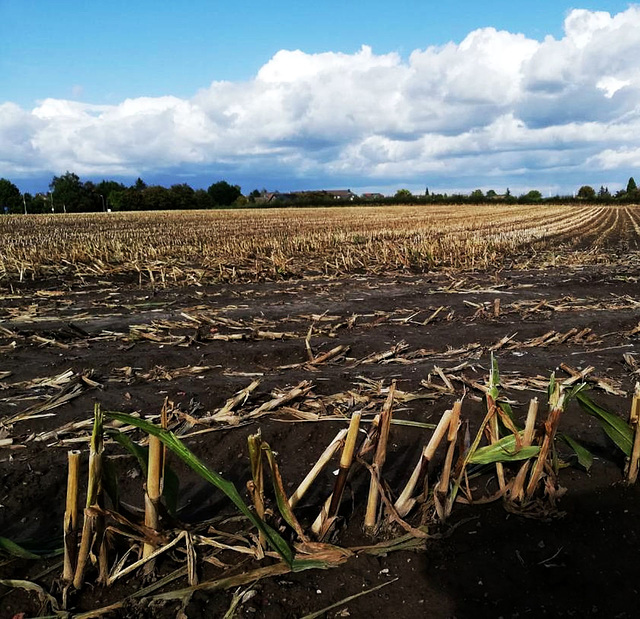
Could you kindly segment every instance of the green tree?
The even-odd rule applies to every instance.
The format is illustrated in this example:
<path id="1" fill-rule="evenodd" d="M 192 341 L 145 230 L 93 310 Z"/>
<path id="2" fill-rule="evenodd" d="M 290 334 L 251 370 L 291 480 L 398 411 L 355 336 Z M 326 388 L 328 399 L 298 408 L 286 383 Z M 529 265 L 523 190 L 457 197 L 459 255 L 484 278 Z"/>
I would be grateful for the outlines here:
<path id="1" fill-rule="evenodd" d="M 532 190 L 520 197 L 525 202 L 537 202 L 541 201 L 543 196 L 541 192 L 537 190 Z"/>
<path id="2" fill-rule="evenodd" d="M 141 211 L 145 209 L 144 194 L 142 190 L 137 190 L 134 186 L 120 191 L 112 191 L 109 195 L 109 201 L 110 207 L 115 211 Z"/>
<path id="3" fill-rule="evenodd" d="M 471 202 L 478 203 L 482 202 L 485 198 L 484 194 L 481 189 L 477 189 L 473 191 L 472 191 L 469 197 Z"/>
<path id="4" fill-rule="evenodd" d="M 142 193 L 143 197 L 143 210 L 153 210 L 158 211 L 175 209 L 175 204 L 172 193 L 165 187 L 155 185 L 146 187 Z"/>
<path id="5" fill-rule="evenodd" d="M 195 191 L 187 183 L 183 184 L 173 184 L 169 190 L 172 195 L 175 209 L 184 210 L 196 208 Z"/>
<path id="6" fill-rule="evenodd" d="M 399 200 L 412 199 L 413 195 L 409 190 L 405 188 L 400 188 L 396 193 L 394 197 Z"/>
<path id="7" fill-rule="evenodd" d="M 126 188 L 124 184 L 111 180 L 103 180 L 95 185 L 94 191 L 101 201 L 100 205 L 102 209 L 106 209 L 119 210 L 114 208 L 113 198 L 112 194 L 124 191 Z"/>
<path id="8" fill-rule="evenodd" d="M 596 197 L 596 193 L 592 186 L 585 185 L 581 186 L 577 193 L 577 198 L 581 199 L 590 200 L 594 199 Z"/>
<path id="9" fill-rule="evenodd" d="M 194 208 L 199 209 L 209 209 L 214 206 L 213 202 L 210 196 L 206 190 L 202 189 L 197 189 L 194 193 Z"/>
<path id="10" fill-rule="evenodd" d="M 23 205 L 21 193 L 17 186 L 7 179 L 1 177 L 0 182 L 0 213 L 21 213 L 23 210 Z"/>
<path id="11" fill-rule="evenodd" d="M 95 198 L 92 194 L 92 189 L 87 189 L 78 176 L 74 173 L 67 171 L 63 176 L 54 176 L 49 186 L 53 195 L 53 204 L 56 211 L 59 212 L 63 210 L 67 212 L 88 212 L 97 210 L 97 202 Z"/>
<path id="12" fill-rule="evenodd" d="M 598 193 L 598 198 L 603 200 L 607 200 L 611 198 L 611 194 L 608 188 L 609 187 L 601 186 Z"/>
<path id="13" fill-rule="evenodd" d="M 632 194 L 637 191 L 637 186 L 635 181 L 633 177 L 630 177 L 627 184 L 626 193 L 628 194 Z"/>
<path id="14" fill-rule="evenodd" d="M 43 193 L 39 193 L 32 197 L 28 194 L 25 194 L 27 205 L 27 211 L 29 214 L 36 213 L 50 213 L 51 209 L 50 196 Z"/>
<path id="15" fill-rule="evenodd" d="M 230 206 L 242 195 L 240 186 L 236 185 L 231 185 L 227 182 L 222 180 L 210 185 L 207 191 L 214 205 L 219 206 Z"/>

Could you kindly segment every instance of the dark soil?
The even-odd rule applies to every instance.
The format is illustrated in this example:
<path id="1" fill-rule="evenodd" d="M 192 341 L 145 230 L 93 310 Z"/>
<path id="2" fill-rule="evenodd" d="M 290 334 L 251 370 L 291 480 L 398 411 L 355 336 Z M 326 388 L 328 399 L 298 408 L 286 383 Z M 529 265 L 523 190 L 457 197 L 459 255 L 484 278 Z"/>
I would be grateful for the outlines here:
<path id="1" fill-rule="evenodd" d="M 593 375 L 609 380 L 614 390 L 631 394 L 637 379 L 622 354 L 638 355 L 639 269 L 617 265 L 543 271 L 359 277 L 168 289 L 140 288 L 135 281 L 55 281 L 16 283 L 0 291 L 0 438 L 13 442 L 0 449 L 0 535 L 20 543 L 61 540 L 66 480 L 66 452 L 73 448 L 87 449 L 87 427 L 37 440 L 41 434 L 91 417 L 95 401 L 108 410 L 158 414 L 165 398 L 196 419 L 206 416 L 259 375 L 262 382 L 252 399 L 257 405 L 270 399 L 270 392 L 310 380 L 318 397 L 356 389 L 361 377 L 389 384 L 393 378 L 401 391 L 434 396 L 400 404 L 395 417 L 434 423 L 462 392 L 463 385 L 456 382 L 457 395 L 436 393 L 421 386 L 436 365 L 446 369 L 468 362 L 458 373 L 470 381 L 486 381 L 490 348 L 507 335 L 515 338 L 495 350 L 503 377 L 569 376 L 559 368 L 561 362 L 579 370 L 594 365 Z M 621 483 L 623 462 L 596 422 L 571 402 L 559 428 L 585 444 L 596 456 L 589 474 L 574 465 L 561 471 L 560 482 L 567 490 L 557 513 L 533 520 L 507 511 L 501 503 L 454 506 L 450 521 L 432 529 L 434 535 L 419 552 L 399 551 L 378 557 L 360 553 L 339 567 L 267 578 L 247 587 L 255 593 L 239 607 L 237 616 L 274 618 L 303 616 L 395 578 L 390 585 L 327 612 L 326 617 L 637 617 L 640 601 L 638 573 L 640 492 Z M 292 418 L 278 413 L 247 425 L 227 426 L 185 440 L 206 464 L 234 482 L 242 493 L 250 472 L 245 439 L 258 429 L 277 452 L 286 489 L 293 490 L 344 423 L 336 421 L 286 423 Z M 174 460 L 181 482 L 179 518 L 191 524 L 234 511 L 223 496 Z M 428 437 L 427 430 L 393 425 L 384 476 L 395 494 L 402 488 Z M 368 474 L 362 470 L 352 477 L 343 506 L 344 524 L 333 541 L 348 548 L 375 543 L 361 531 Z M 60 374 L 69 369 L 100 384 L 97 388 L 81 382 L 81 394 L 44 415 L 14 421 L 16 415 L 66 389 L 14 384 Z M 0 578 L 34 580 L 60 595 L 53 580 L 61 574 L 61 566 L 42 576 L 58 559 L 0 561 Z M 91 585 L 69 599 L 72 612 L 81 612 L 114 603 L 143 586 L 134 576 L 108 590 Z M 0 586 L 0 617 L 36 616 L 43 608 L 36 593 Z M 133 460 L 114 444 L 106 450 L 115 455 L 124 501 L 141 506 L 141 483 Z M 188 617 L 222 617 L 230 605 L 232 592 L 196 593 L 183 610 Z M 346 357 L 313 368 L 281 368 L 307 361 L 305 338 L 312 323 L 316 327 L 310 342 L 315 355 L 341 344 L 351 347 Z M 296 512 L 308 527 L 330 490 L 333 477 L 328 471 Z M 123 617 L 174 617 L 181 605 L 136 603 L 112 614 Z M 572 329 L 592 329 L 582 338 L 536 347 L 514 346 L 553 331 L 563 334 Z M 546 404 L 545 393 L 503 389 L 521 423 L 533 395 Z M 626 419 L 631 398 L 594 389 L 591 397 Z M 388 350 L 402 342 L 422 356 L 389 358 L 387 363 L 357 363 L 371 355 Z M 474 433 L 485 407 L 471 390 L 462 410 Z M 210 366 L 208 371 L 175 378 L 152 371 L 159 366 L 169 371 L 190 366 Z M 189 325 L 188 317 L 200 311 L 234 322 Z M 155 340 L 132 336 L 134 326 L 155 326 Z M 202 564 L 200 580 L 221 577 L 221 569 Z M 495 491 L 495 479 L 479 481 L 478 497 Z M 167 557 L 157 567 L 163 575 L 180 565 Z M 291 334 L 281 339 L 262 339 L 259 331 Z M 245 333 L 246 339 L 223 341 L 213 336 Z M 225 575 L 259 566 L 247 563 L 227 571 Z M 184 577 L 166 589 L 187 586 Z M 381 539 L 405 533 L 383 532 Z M 565 450 L 568 464 L 576 462 Z"/>

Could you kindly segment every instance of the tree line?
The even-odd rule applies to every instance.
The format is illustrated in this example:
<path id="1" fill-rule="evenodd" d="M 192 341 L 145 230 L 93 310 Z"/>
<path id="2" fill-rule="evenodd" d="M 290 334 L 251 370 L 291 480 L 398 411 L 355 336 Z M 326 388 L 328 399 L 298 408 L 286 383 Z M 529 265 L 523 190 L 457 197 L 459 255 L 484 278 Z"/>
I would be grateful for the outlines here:
<path id="1" fill-rule="evenodd" d="M 287 195 L 286 206 L 309 206 L 335 204 L 335 200 L 321 192 L 301 192 L 297 200 L 294 194 L 281 194 L 255 190 L 244 197 L 240 187 L 221 180 L 212 184 L 206 189 L 194 189 L 185 183 L 172 185 L 168 188 L 158 185 L 148 185 L 139 177 L 131 187 L 112 180 L 103 180 L 97 183 L 81 180 L 76 173 L 68 172 L 60 176 L 54 176 L 49 185 L 49 191 L 33 195 L 21 192 L 15 184 L 4 178 L 0 178 L 0 213 L 39 213 L 170 210 L 204 209 L 257 206 L 279 206 L 284 204 L 278 197 Z M 607 187 L 602 186 L 596 191 L 592 186 L 582 185 L 574 195 L 545 197 L 536 189 L 518 196 L 512 195 L 508 188 L 502 195 L 491 189 L 485 193 L 480 188 L 467 194 L 430 193 L 428 187 L 423 194 L 414 194 L 406 189 L 400 189 L 392 197 L 379 194 L 367 194 L 351 197 L 348 204 L 482 204 L 500 202 L 510 204 L 563 203 L 574 202 L 615 203 L 640 203 L 640 192 L 632 176 L 627 183 L 626 189 L 611 193 Z"/>
<path id="2" fill-rule="evenodd" d="M 35 194 L 21 193 L 17 186 L 7 179 L 0 179 L 0 212 L 9 213 L 65 213 L 118 211 L 174 210 L 224 208 L 232 206 L 241 206 L 248 201 L 242 194 L 239 186 L 230 184 L 223 180 L 212 184 L 206 189 L 194 189 L 187 184 L 175 184 L 168 188 L 157 185 L 148 185 L 139 177 L 134 184 L 128 187 L 116 181 L 106 180 L 96 183 L 89 181 L 82 182 L 77 173 L 67 172 L 60 176 L 54 176 L 50 184 L 48 192 Z"/>

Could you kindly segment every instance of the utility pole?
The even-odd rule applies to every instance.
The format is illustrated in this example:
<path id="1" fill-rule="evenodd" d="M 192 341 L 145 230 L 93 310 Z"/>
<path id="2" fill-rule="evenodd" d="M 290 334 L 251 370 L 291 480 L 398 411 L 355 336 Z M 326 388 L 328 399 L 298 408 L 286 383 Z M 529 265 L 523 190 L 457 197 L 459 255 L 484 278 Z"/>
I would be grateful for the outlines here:
<path id="1" fill-rule="evenodd" d="M 29 213 L 27 213 L 27 208 L 26 201 L 24 193 L 23 192 L 22 196 L 24 208 L 24 213 L 25 215 Z"/>
<path id="2" fill-rule="evenodd" d="M 103 194 L 93 191 L 92 194 L 94 195 L 98 195 L 101 199 L 101 201 L 103 212 L 105 212 L 107 211 L 105 203 L 105 199 L 103 195 Z"/>

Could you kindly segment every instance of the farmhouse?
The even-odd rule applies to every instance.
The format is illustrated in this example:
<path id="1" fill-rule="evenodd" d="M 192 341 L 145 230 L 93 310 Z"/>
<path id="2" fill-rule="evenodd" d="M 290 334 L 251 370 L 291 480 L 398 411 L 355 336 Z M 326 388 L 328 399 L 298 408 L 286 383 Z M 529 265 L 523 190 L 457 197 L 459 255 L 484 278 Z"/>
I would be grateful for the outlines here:
<path id="1" fill-rule="evenodd" d="M 278 192 L 266 193 L 259 200 L 265 204 L 272 204 L 276 202 L 280 204 L 284 203 L 303 202 L 349 201 L 355 200 L 358 196 L 349 189 L 337 189 L 333 190 L 310 190 L 282 193 Z"/>

